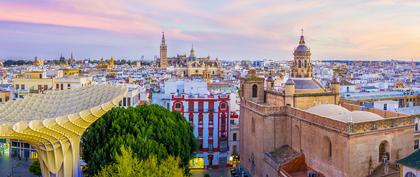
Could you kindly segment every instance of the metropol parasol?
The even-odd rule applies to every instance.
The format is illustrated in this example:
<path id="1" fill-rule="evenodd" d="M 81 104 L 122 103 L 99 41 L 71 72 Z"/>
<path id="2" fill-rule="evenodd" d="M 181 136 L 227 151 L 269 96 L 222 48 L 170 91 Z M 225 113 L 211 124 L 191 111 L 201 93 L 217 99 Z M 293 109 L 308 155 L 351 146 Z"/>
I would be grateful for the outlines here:
<path id="1" fill-rule="evenodd" d="M 42 94 L 35 94 L 19 100 L 10 101 L 0 106 L 0 138 L 16 139 L 25 141 L 31 144 L 38 152 L 41 166 L 42 176 L 47 177 L 66 177 L 81 176 L 79 164 L 80 139 L 86 129 L 94 122 L 113 107 L 117 106 L 127 92 L 127 88 L 120 86 L 104 84 L 98 85 L 88 86 L 76 89 L 60 91 L 48 91 Z"/>

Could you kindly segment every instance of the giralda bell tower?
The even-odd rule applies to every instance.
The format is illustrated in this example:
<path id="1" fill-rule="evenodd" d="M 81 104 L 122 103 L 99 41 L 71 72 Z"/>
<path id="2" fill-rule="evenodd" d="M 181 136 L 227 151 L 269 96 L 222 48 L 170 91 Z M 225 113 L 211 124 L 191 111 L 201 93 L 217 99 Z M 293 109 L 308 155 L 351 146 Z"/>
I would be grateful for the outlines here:
<path id="1" fill-rule="evenodd" d="M 167 52 L 167 46 L 165 42 L 165 37 L 163 32 L 162 34 L 162 38 L 160 48 L 160 68 L 162 69 L 166 69 L 167 66 L 168 68 Z"/>

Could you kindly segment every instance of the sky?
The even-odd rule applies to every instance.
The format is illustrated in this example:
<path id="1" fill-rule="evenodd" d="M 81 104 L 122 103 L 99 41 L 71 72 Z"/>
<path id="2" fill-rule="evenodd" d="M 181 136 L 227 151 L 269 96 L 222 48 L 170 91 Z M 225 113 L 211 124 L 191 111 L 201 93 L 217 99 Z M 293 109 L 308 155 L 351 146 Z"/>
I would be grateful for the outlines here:
<path id="1" fill-rule="evenodd" d="M 71 51 L 76 59 L 111 57 L 138 60 L 143 56 L 147 60 L 159 55 L 161 33 L 165 32 L 169 56 L 188 53 L 193 44 L 197 56 L 223 59 L 227 60 L 256 59 L 290 60 L 294 49 L 297 45 L 303 27 L 306 41 L 311 50 L 313 59 L 353 59 L 378 60 L 399 59 L 420 61 L 420 0 L 289 0 L 122 0 L 0 0 L 0 59 L 32 59 L 36 56 L 47 59 L 57 59 L 61 54 L 69 58 Z"/>

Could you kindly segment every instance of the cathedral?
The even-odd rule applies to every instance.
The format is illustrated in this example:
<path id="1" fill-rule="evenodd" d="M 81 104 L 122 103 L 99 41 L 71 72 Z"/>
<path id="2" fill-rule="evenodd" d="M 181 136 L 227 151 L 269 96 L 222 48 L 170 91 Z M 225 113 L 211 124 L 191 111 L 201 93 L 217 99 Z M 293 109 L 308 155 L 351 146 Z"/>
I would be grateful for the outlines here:
<path id="1" fill-rule="evenodd" d="M 335 79 L 327 89 L 312 77 L 311 51 L 307 46 L 302 32 L 298 45 L 294 50 L 293 63 L 289 74 L 290 78 L 278 89 L 273 88 L 273 81 L 271 77 L 265 78 L 257 73 L 255 69 L 249 70 L 247 76 L 241 79 L 240 92 L 241 101 L 240 106 L 240 150 L 241 164 L 252 176 L 261 177 L 294 176 L 313 174 L 318 176 L 345 177 L 362 177 L 371 175 L 374 171 L 386 165 L 395 165 L 396 161 L 410 154 L 413 150 L 414 117 L 407 115 L 393 112 L 367 108 L 357 105 L 340 102 L 340 84 Z"/>
<path id="2" fill-rule="evenodd" d="M 160 52 L 159 65 L 160 69 L 166 69 L 169 67 L 173 67 L 173 73 L 180 77 L 201 77 L 207 79 L 218 78 L 223 76 L 223 73 L 221 63 L 217 58 L 213 60 L 208 57 L 210 56 L 201 58 L 196 56 L 194 47 L 191 48 L 189 56 L 185 55 L 178 55 L 174 57 L 168 58 L 167 53 L 167 47 L 164 34 L 162 34 L 162 38 L 160 48 Z"/>

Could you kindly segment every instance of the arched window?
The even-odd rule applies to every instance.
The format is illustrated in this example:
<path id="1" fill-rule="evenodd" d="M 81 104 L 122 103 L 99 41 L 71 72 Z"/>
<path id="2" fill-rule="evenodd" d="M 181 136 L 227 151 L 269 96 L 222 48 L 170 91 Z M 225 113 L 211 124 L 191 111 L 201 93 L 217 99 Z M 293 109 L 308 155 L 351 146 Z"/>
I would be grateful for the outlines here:
<path id="1" fill-rule="evenodd" d="M 323 139 L 323 144 L 322 142 L 323 149 L 322 147 L 323 151 L 322 156 L 324 160 L 328 160 L 328 161 L 332 160 L 332 145 L 331 141 L 329 137 L 325 136 Z"/>
<path id="2" fill-rule="evenodd" d="M 385 140 L 381 142 L 379 146 L 379 157 L 378 161 L 381 162 L 383 162 L 386 156 L 386 160 L 389 160 L 390 158 L 389 150 L 390 150 L 388 141 Z"/>
<path id="3" fill-rule="evenodd" d="M 255 83 L 252 87 L 252 97 L 254 97 L 254 98 L 258 96 L 258 87 Z"/>
<path id="4" fill-rule="evenodd" d="M 304 66 L 305 68 L 308 67 L 307 64 L 307 60 L 304 61 Z"/>
<path id="5" fill-rule="evenodd" d="M 415 174 L 411 172 L 407 172 L 404 176 L 405 177 L 416 177 L 416 175 Z"/>
<path id="6" fill-rule="evenodd" d="M 298 68 L 301 68 L 302 64 L 300 59 L 298 62 Z"/>

